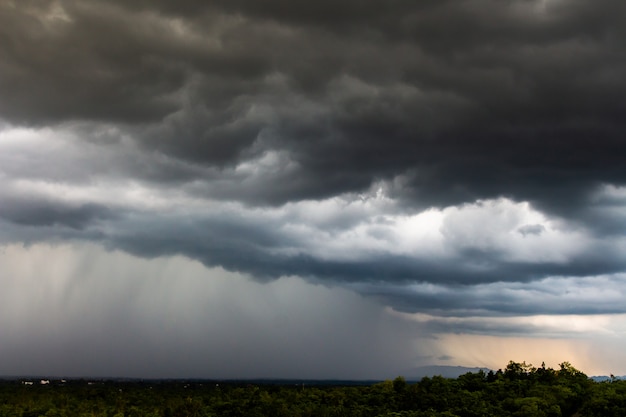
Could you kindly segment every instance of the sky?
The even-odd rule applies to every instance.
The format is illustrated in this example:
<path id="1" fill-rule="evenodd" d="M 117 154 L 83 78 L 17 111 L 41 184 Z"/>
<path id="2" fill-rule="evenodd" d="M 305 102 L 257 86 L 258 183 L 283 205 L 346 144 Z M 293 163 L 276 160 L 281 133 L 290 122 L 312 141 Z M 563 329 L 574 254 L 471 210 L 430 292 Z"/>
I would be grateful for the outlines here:
<path id="1" fill-rule="evenodd" d="M 230 0 L 226 1 L 0 0 L 0 375 L 119 376 L 151 378 L 393 378 L 427 365 L 504 368 L 509 360 L 554 366 L 566 360 L 589 375 L 626 374 L 626 98 L 626 3 L 622 0 L 346 0 L 340 1 Z"/>

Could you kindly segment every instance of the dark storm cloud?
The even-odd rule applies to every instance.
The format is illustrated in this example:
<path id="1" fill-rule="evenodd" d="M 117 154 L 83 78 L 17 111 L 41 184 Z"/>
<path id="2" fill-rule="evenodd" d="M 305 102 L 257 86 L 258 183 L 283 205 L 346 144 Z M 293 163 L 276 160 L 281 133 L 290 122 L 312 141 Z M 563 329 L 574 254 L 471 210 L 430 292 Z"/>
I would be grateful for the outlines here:
<path id="1" fill-rule="evenodd" d="M 158 31 L 147 23 L 132 19 L 103 7 L 90 8 L 64 3 L 67 9 L 60 8 L 60 2 L 5 2 L 1 5 L 0 22 L 2 34 L 0 38 L 0 85 L 4 94 L 0 104 L 0 113 L 6 119 L 17 122 L 37 125 L 74 120 L 148 121 L 157 119 L 175 110 L 174 102 L 167 96 L 182 85 L 182 74 L 176 63 L 164 63 L 162 54 L 151 52 L 151 43 L 160 43 Z"/>
<path id="2" fill-rule="evenodd" d="M 25 241 L 69 239 L 99 242 L 112 249 L 119 249 L 146 258 L 181 255 L 200 261 L 209 267 L 220 266 L 228 270 L 246 273 L 263 282 L 290 275 L 305 277 L 312 282 L 342 286 L 367 296 L 376 298 L 400 311 L 425 312 L 446 316 L 481 315 L 578 314 L 623 313 L 623 283 L 619 276 L 626 268 L 619 241 L 594 242 L 585 250 L 562 259 L 509 260 L 500 246 L 493 249 L 470 249 L 457 237 L 451 240 L 448 254 L 434 256 L 393 254 L 385 251 L 364 253 L 347 247 L 354 255 L 349 259 L 334 258 L 332 249 L 327 255 L 313 252 L 306 241 L 307 235 L 296 235 L 286 224 L 297 224 L 294 215 L 266 217 L 251 212 L 231 210 L 204 215 L 173 212 L 169 215 L 120 209 L 114 215 L 93 205 L 45 204 L 39 200 L 36 204 L 11 202 L 11 210 L 0 210 L 2 218 L 11 222 L 30 226 L 28 233 L 20 234 Z M 587 291 L 595 285 L 615 291 L 608 296 Z M 5 237 L 17 233 L 13 228 L 3 227 Z M 348 233 L 359 225 L 347 224 L 343 226 Z M 543 235 L 530 234 L 519 238 L 523 240 Z M 310 229 L 309 237 L 317 240 L 315 229 Z M 330 245 L 332 241 L 320 241 L 316 245 Z M 612 278 L 592 279 L 603 274 Z"/>
<path id="3" fill-rule="evenodd" d="M 72 229 L 82 229 L 100 220 L 116 218 L 117 214 L 113 210 L 103 205 L 89 203 L 85 204 L 65 204 L 54 200 L 34 199 L 11 199 L 6 195 L 2 195 L 4 200 L 0 208 L 0 219 L 24 226 L 42 227 L 55 226 L 68 227 Z"/>
<path id="4" fill-rule="evenodd" d="M 288 244 L 288 237 L 265 230 L 243 229 L 240 225 L 226 224 L 224 219 L 218 221 L 196 222 L 192 225 L 166 224 L 129 225 L 125 233 L 106 239 L 111 247 L 123 249 L 134 254 L 147 257 L 180 254 L 199 260 L 209 266 L 222 266 L 228 269 L 251 274 L 258 279 L 272 279 L 285 275 L 299 275 L 321 283 L 328 282 L 339 284 L 357 282 L 392 282 L 406 284 L 416 282 L 467 285 L 495 282 L 528 282 L 551 276 L 582 276 L 620 272 L 626 268 L 626 261 L 619 258 L 619 251 L 607 249 L 605 253 L 590 253 L 568 262 L 522 263 L 506 262 L 499 259 L 499 253 L 463 253 L 452 262 L 435 259 L 430 260 L 388 255 L 380 255 L 349 261 L 322 259 L 304 252 L 293 255 L 272 254 L 272 249 L 284 247 Z M 437 306 L 454 305 L 450 300 L 428 299 L 429 295 L 425 294 L 426 301 L 398 291 L 394 295 L 397 299 L 391 303 L 411 309 L 425 309 L 434 307 L 429 304 L 437 302 Z M 490 306 L 490 311 L 517 308 L 504 301 Z M 409 297 L 406 303 L 400 299 Z M 469 300 L 469 304 L 475 304 L 475 300 Z"/>
<path id="5" fill-rule="evenodd" d="M 151 129 L 133 132 L 144 146 L 204 164 L 231 165 L 269 150 L 286 151 L 298 169 L 281 179 L 287 191 L 258 193 L 255 201 L 276 204 L 294 199 L 320 198 L 341 192 L 366 189 L 373 181 L 401 176 L 405 181 L 398 193 L 419 206 L 452 204 L 505 195 L 520 200 L 530 200 L 542 208 L 575 217 L 589 192 L 602 183 L 623 184 L 626 179 L 621 161 L 625 150 L 623 117 L 626 85 L 621 75 L 626 67 L 622 17 L 626 12 L 621 1 L 588 2 L 534 1 L 497 2 L 480 0 L 452 2 L 358 2 L 325 2 L 307 5 L 279 1 L 255 2 L 170 3 L 52 2 L 6 2 L 2 14 L 1 115 L 9 121 L 39 124 L 79 119 L 151 124 Z"/>
<path id="6" fill-rule="evenodd" d="M 274 175 L 271 188 L 283 188 L 274 165 L 291 163 L 282 155 L 273 155 L 237 168 L 218 170 L 125 146 L 121 137 L 117 146 L 107 146 L 97 139 L 108 131 L 92 133 L 97 143 L 80 143 L 84 126 L 74 135 L 65 132 L 18 130 L 0 135 L 0 227 L 3 243 L 24 242 L 95 241 L 113 250 L 120 249 L 148 259 L 179 255 L 200 261 L 205 265 L 245 273 L 266 283 L 282 276 L 301 276 L 314 283 L 344 286 L 406 312 L 426 311 L 441 314 L 528 314 L 532 311 L 554 314 L 576 312 L 581 314 L 621 312 L 624 305 L 593 300 L 568 304 L 547 303 L 545 292 L 539 292 L 535 303 L 516 296 L 509 298 L 492 292 L 487 296 L 476 292 L 482 286 L 497 282 L 530 284 L 551 277 L 569 277 L 564 281 L 623 272 L 626 268 L 623 253 L 624 242 L 619 232 L 597 238 L 598 230 L 556 218 L 547 218 L 527 204 L 505 200 L 479 202 L 428 213 L 410 212 L 399 202 L 384 196 L 375 188 L 364 194 L 349 194 L 327 200 L 295 202 L 281 207 L 255 207 L 241 203 L 210 200 L 211 196 L 235 196 L 243 188 L 253 193 Z M 584 209 L 606 219 L 604 227 L 623 222 L 624 193 L 621 188 L 606 187 L 589 198 L 594 203 Z M 445 292 L 411 291 L 416 282 L 443 287 Z M 203 181 L 188 182 L 196 173 L 204 175 Z"/>
<path id="7" fill-rule="evenodd" d="M 118 191 L 130 184 L 138 187 L 149 205 L 156 194 L 155 207 L 129 207 L 142 199 L 118 202 L 93 197 L 91 189 L 71 201 L 8 194 L 0 206 L 0 216 L 13 234 L 17 225 L 29 226 L 24 236 L 68 236 L 96 241 L 146 257 L 178 254 L 263 279 L 292 275 L 345 285 L 407 311 L 484 311 L 495 314 L 620 312 L 624 307 L 589 302 L 574 306 L 526 302 L 520 298 L 480 299 L 463 289 L 496 282 L 526 284 L 551 277 L 582 277 L 623 272 L 624 199 L 618 188 L 625 184 L 626 126 L 624 122 L 626 85 L 625 3 L 621 1 L 516 0 L 315 2 L 257 1 L 172 2 L 70 1 L 5 1 L 0 6 L 0 116 L 9 126 L 50 127 L 75 132 L 67 150 L 28 154 L 24 159 L 0 155 L 0 180 L 24 179 L 98 188 Z M 309 199 L 322 204 L 341 194 L 356 200 L 378 188 L 399 205 L 382 210 L 334 218 L 311 228 L 328 245 L 343 231 L 372 226 L 373 218 L 504 197 L 516 202 L 529 201 L 532 207 L 591 241 L 579 251 L 547 256 L 551 244 L 567 246 L 568 237 L 550 242 L 553 230 L 540 222 L 520 223 L 501 230 L 526 242 L 502 240 L 482 244 L 466 237 L 462 229 L 472 222 L 485 225 L 466 232 L 472 236 L 490 236 L 492 215 L 438 229 L 444 235 L 445 257 L 393 252 L 389 229 L 371 227 L 370 234 L 387 245 L 385 250 L 339 248 L 354 257 L 315 252 L 303 236 L 287 228 L 307 227 L 309 219 L 280 214 L 267 217 L 261 210 L 283 210 Z M 442 295 L 405 291 L 414 282 L 439 284 L 460 290 Z M 546 245 L 527 249 L 534 256 L 519 260 L 509 253 L 513 242 L 523 249 L 536 239 L 546 239 Z M 208 213 L 169 207 L 159 199 L 191 203 L 204 199 Z M 208 209 L 225 202 L 240 203 L 233 212 Z M 403 284 L 399 287 L 375 286 L 376 282 Z"/>
<path id="8" fill-rule="evenodd" d="M 357 283 L 348 285 L 360 293 L 377 297 L 394 306 L 397 310 L 409 313 L 426 312 L 434 316 L 467 317 L 501 317 L 528 316 L 540 314 L 554 315 L 573 314 L 583 315 L 624 313 L 623 303 L 624 291 L 624 279 L 623 275 L 582 277 L 568 276 L 538 280 L 531 283 L 519 283 L 494 282 L 482 284 L 458 285 L 448 285 L 444 283 L 424 283 L 409 285 L 394 285 L 375 283 Z"/>

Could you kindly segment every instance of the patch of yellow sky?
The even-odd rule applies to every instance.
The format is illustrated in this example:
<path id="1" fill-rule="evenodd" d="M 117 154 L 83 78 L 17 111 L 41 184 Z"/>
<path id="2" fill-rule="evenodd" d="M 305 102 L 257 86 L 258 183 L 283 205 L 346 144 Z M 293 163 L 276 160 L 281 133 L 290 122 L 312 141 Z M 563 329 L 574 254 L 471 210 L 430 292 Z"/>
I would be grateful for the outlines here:
<path id="1" fill-rule="evenodd" d="M 559 339 L 526 337 L 509 337 L 482 335 L 458 334 L 445 334 L 439 336 L 438 344 L 444 356 L 453 357 L 455 362 L 463 365 L 486 367 L 492 369 L 503 369 L 511 359 L 516 362 L 526 362 L 538 367 L 543 361 L 548 367 L 558 368 L 558 363 L 569 362 L 575 367 L 591 376 L 611 372 L 602 361 L 600 357 L 594 356 L 592 343 L 586 340 Z"/>
<path id="2" fill-rule="evenodd" d="M 510 361 L 530 363 L 537 367 L 543 362 L 548 366 L 558 369 L 558 365 L 563 362 L 569 362 L 575 367 L 590 376 L 615 374 L 621 375 L 626 373 L 626 358 L 619 353 L 624 346 L 624 340 L 617 337 L 575 337 L 544 337 L 502 336 L 456 333 L 438 335 L 433 346 L 441 357 L 452 357 L 455 365 L 483 367 L 494 369 L 503 369 Z M 567 316 L 557 318 L 575 324 L 579 322 L 586 326 L 595 321 L 602 322 L 607 321 L 607 316 L 581 317 Z M 611 321 L 625 321 L 626 315 L 609 317 Z M 541 320 L 541 317 L 530 317 L 529 320 Z M 451 365 L 441 360 L 440 365 Z"/>

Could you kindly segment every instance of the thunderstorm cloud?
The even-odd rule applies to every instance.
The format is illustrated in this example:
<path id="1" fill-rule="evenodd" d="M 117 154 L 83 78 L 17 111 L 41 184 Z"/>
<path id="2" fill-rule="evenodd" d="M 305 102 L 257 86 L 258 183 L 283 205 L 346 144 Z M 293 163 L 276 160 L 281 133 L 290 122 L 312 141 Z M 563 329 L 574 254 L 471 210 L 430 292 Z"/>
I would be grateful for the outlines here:
<path id="1" fill-rule="evenodd" d="M 3 290 L 0 351 L 11 363 L 0 363 L 0 373 L 32 372 L 193 376 L 338 376 L 375 377 L 429 363 L 497 366 L 487 356 L 451 347 L 464 337 L 476 347 L 478 338 L 529 342 L 541 338 L 556 350 L 572 339 L 584 344 L 603 337 L 619 352 L 626 340 L 619 319 L 626 311 L 626 4 L 621 0 L 425 0 L 287 2 L 283 0 L 193 1 L 8 0 L 0 2 L 0 281 Z M 206 353 L 236 366 L 199 360 Z M 587 362 L 578 353 L 570 353 L 593 369 L 607 369 Z M 51 344 L 45 356 L 36 347 Z"/>

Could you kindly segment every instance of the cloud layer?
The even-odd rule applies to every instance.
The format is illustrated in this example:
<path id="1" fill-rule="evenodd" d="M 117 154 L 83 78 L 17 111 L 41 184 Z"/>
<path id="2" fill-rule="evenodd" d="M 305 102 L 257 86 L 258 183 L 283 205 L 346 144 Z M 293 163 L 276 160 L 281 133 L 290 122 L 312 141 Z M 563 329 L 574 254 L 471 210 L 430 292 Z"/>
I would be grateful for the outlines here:
<path id="1" fill-rule="evenodd" d="M 593 225 L 540 212 L 528 203 L 502 198 L 420 211 L 388 195 L 388 185 L 380 181 L 363 193 L 345 193 L 327 199 L 294 201 L 280 206 L 255 206 L 196 192 L 196 185 L 150 181 L 133 174 L 146 166 L 172 167 L 174 162 L 158 154 L 150 154 L 130 143 L 111 146 L 94 143 L 83 144 L 75 133 L 40 130 L 10 130 L 0 135 L 0 158 L 5 174 L 1 180 L 3 232 L 4 243 L 70 240 L 95 242 L 147 258 L 176 255 L 197 259 L 209 267 L 223 267 L 265 281 L 296 275 L 317 282 L 340 286 L 381 299 L 386 304 L 403 311 L 459 315 L 625 313 L 622 301 L 625 288 L 623 282 L 625 239 L 618 229 L 604 234 Z M 585 210 L 590 218 L 603 218 L 607 222 L 622 223 L 623 187 L 597 188 Z M 588 291 L 599 285 L 609 291 Z"/>
<path id="2" fill-rule="evenodd" d="M 157 262 L 179 256 L 262 284 L 259 288 L 288 287 L 291 277 L 302 285 L 298 298 L 319 283 L 343 294 L 360 294 L 414 325 L 427 336 L 446 333 L 565 337 L 565 332 L 517 322 L 520 317 L 624 315 L 626 233 L 626 127 L 623 122 L 626 66 L 623 1 L 543 0 L 386 1 L 297 3 L 280 1 L 146 1 L 3 1 L 0 8 L 0 238 L 2 245 L 68 245 L 75 250 L 93 245 Z M 101 278 L 98 274 L 84 281 L 95 288 Z"/>
<path id="3" fill-rule="evenodd" d="M 155 2 L 128 5 L 124 2 L 6 2 L 3 6 L 3 51 L 0 83 L 4 92 L 0 112 L 9 123 L 39 125 L 82 121 L 119 124 L 141 146 L 187 162 L 227 171 L 243 164 L 272 159 L 272 169 L 241 173 L 257 190 L 226 188 L 212 191 L 225 198 L 269 204 L 331 197 L 340 193 L 366 190 L 376 181 L 400 181 L 395 193 L 421 208 L 506 196 L 564 214 L 579 215 L 588 194 L 601 184 L 622 184 L 625 179 L 621 164 L 624 150 L 622 113 L 623 69 L 622 2 L 606 0 L 601 8 L 584 1 L 516 1 L 499 4 L 478 0 L 457 2 L 423 2 L 418 6 L 399 1 L 382 6 L 374 1 L 361 5 L 324 3 L 311 8 L 277 2 L 216 2 L 210 8 L 198 1 L 175 7 Z M 191 170 L 184 182 L 205 179 Z M 266 187 L 267 181 L 280 181 L 283 187 Z"/>

